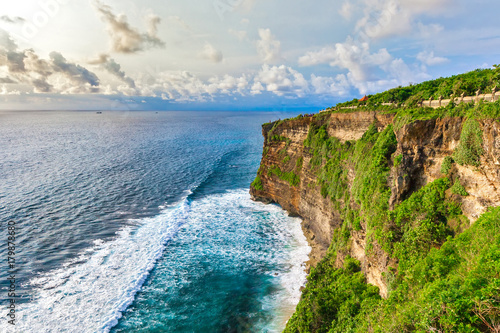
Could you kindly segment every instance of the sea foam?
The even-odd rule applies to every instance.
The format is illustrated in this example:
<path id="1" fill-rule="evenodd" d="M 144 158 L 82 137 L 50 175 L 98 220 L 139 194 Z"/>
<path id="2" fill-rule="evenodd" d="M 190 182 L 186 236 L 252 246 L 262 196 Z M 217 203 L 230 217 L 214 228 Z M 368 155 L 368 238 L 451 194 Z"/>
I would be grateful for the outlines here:
<path id="1" fill-rule="evenodd" d="M 175 238 L 181 227 L 192 225 L 193 230 L 206 227 L 197 224 L 208 218 L 223 220 L 225 225 L 233 223 L 234 209 L 243 210 L 261 211 L 276 217 L 276 223 L 281 225 L 273 227 L 274 237 L 286 240 L 287 249 L 277 254 L 272 252 L 259 259 L 286 266 L 277 273 L 269 272 L 279 281 L 280 289 L 262 300 L 263 308 L 268 307 L 274 310 L 276 315 L 272 323 L 263 323 L 260 328 L 270 332 L 282 330 L 284 323 L 289 317 L 300 297 L 300 287 L 304 285 L 306 276 L 304 264 L 307 260 L 310 249 L 300 227 L 300 219 L 288 218 L 279 207 L 252 202 L 246 190 L 235 190 L 222 194 L 212 195 L 193 201 L 187 196 L 177 203 L 168 205 L 159 215 L 139 221 L 135 227 L 128 226 L 118 232 L 115 239 L 108 241 L 95 241 L 93 247 L 85 251 L 77 258 L 63 265 L 60 269 L 44 274 L 30 281 L 31 287 L 35 289 L 35 297 L 31 302 L 20 306 L 16 331 L 12 330 L 5 321 L 0 322 L 0 330 L 7 332 L 109 332 L 122 316 L 122 312 L 129 307 L 171 239 Z M 203 251 L 229 251 L 226 256 L 247 257 L 262 256 L 262 253 L 248 253 L 247 249 L 236 246 L 230 250 L 213 247 Z M 238 244 L 238 238 L 245 237 L 234 230 L 234 244 Z M 210 232 L 203 231 L 203 236 L 208 237 Z M 240 265 L 247 261 L 239 260 Z"/>

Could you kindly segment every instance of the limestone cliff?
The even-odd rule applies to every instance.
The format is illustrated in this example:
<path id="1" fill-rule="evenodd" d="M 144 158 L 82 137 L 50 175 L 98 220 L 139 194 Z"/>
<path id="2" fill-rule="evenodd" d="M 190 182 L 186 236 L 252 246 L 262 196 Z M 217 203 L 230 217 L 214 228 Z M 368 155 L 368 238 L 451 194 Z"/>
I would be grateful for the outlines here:
<path id="1" fill-rule="evenodd" d="M 415 121 L 408 124 L 395 120 L 394 115 L 377 112 L 326 113 L 313 117 L 302 117 L 263 125 L 262 133 L 264 138 L 263 156 L 257 178 L 249 191 L 255 200 L 277 203 L 291 214 L 302 217 L 304 231 L 313 249 L 311 256 L 311 265 L 315 264 L 325 255 L 336 230 L 342 227 L 344 220 L 339 210 L 340 206 L 353 203 L 340 202 L 340 205 L 324 194 L 318 181 L 318 166 L 310 162 L 314 157 L 313 150 L 304 144 L 312 126 L 324 125 L 329 137 L 334 137 L 343 142 L 359 140 L 373 123 L 380 132 L 392 123 L 397 141 L 395 151 L 390 157 L 390 171 L 387 180 L 391 193 L 389 204 L 391 210 L 418 189 L 442 176 L 442 164 L 447 156 L 452 156 L 454 149 L 459 146 L 464 118 L 451 118 Z M 488 207 L 500 205 L 500 148 L 500 123 L 490 120 L 479 120 L 483 138 L 483 152 L 479 166 L 464 166 L 452 164 L 448 173 L 452 182 L 458 181 L 470 195 L 461 196 L 447 192 L 448 196 L 455 196 L 456 201 L 460 202 L 464 214 L 472 224 Z M 366 226 L 362 225 L 361 229 L 351 232 L 346 253 L 340 253 L 337 257 L 337 266 L 342 267 L 343 258 L 348 255 L 359 260 L 368 282 L 379 287 L 382 296 L 386 296 L 388 291 L 383 273 L 388 271 L 388 267 L 397 267 L 397 260 L 390 257 L 375 241 L 368 252 Z M 345 164 L 348 188 L 352 186 L 356 176 L 355 167 Z M 468 223 L 455 226 L 457 233 L 468 227 Z"/>

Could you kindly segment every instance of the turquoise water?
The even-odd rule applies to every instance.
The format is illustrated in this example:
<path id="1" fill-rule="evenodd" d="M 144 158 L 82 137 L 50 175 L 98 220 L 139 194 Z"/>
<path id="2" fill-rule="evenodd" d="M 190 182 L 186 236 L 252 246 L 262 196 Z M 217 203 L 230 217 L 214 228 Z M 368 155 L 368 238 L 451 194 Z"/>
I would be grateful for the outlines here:
<path id="1" fill-rule="evenodd" d="M 104 112 L 100 116 L 92 112 L 23 112 L 0 114 L 0 141 L 6 143 L 0 152 L 0 179 L 5 186 L 0 189 L 0 199 L 7 204 L 0 207 L 1 221 L 16 220 L 19 229 L 18 278 L 22 298 L 18 310 L 18 324 L 13 331 L 1 317 L 0 326 L 1 331 L 36 332 L 280 332 L 300 297 L 300 288 L 305 282 L 304 263 L 310 250 L 300 228 L 300 220 L 288 217 L 279 207 L 250 201 L 248 188 L 257 171 L 262 151 L 261 123 L 288 115 L 267 113 L 197 112 Z M 5 282 L 2 283 L 2 305 L 6 305 Z M 7 269 L 2 262 L 0 275 L 4 282 Z M 7 232 L 2 224 L 0 237 Z"/>

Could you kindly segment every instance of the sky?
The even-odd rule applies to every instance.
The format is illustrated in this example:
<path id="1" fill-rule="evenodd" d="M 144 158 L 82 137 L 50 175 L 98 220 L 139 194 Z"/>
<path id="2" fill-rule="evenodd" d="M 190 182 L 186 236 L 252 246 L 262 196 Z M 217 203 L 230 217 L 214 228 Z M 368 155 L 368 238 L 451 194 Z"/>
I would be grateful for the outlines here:
<path id="1" fill-rule="evenodd" d="M 500 26 L 497 21 L 500 5 L 498 0 L 259 0 L 25 0 L 0 4 L 0 110 L 93 110 L 97 109 L 156 110 L 316 110 L 395 87 L 453 75 L 480 68 L 489 68 L 500 62 Z"/>

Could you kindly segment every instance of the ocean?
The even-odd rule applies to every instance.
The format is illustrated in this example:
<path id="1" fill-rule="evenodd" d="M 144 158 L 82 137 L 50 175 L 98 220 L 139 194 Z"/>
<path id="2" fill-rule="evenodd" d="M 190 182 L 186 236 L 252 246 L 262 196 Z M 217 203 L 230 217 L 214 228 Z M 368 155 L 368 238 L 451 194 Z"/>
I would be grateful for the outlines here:
<path id="1" fill-rule="evenodd" d="M 310 249 L 302 232 L 299 219 L 290 217 L 278 206 L 253 202 L 247 191 L 256 174 L 262 153 L 261 123 L 293 115 L 268 112 L 101 112 L 0 112 L 0 119 L 0 301 L 0 332 L 280 332 L 297 304 L 306 278 L 305 267 Z M 8 248 L 9 223 L 15 226 L 15 252 Z M 9 323 L 9 318 L 11 299 L 15 300 L 15 326 Z M 16 298 L 8 297 L 13 273 Z"/>

